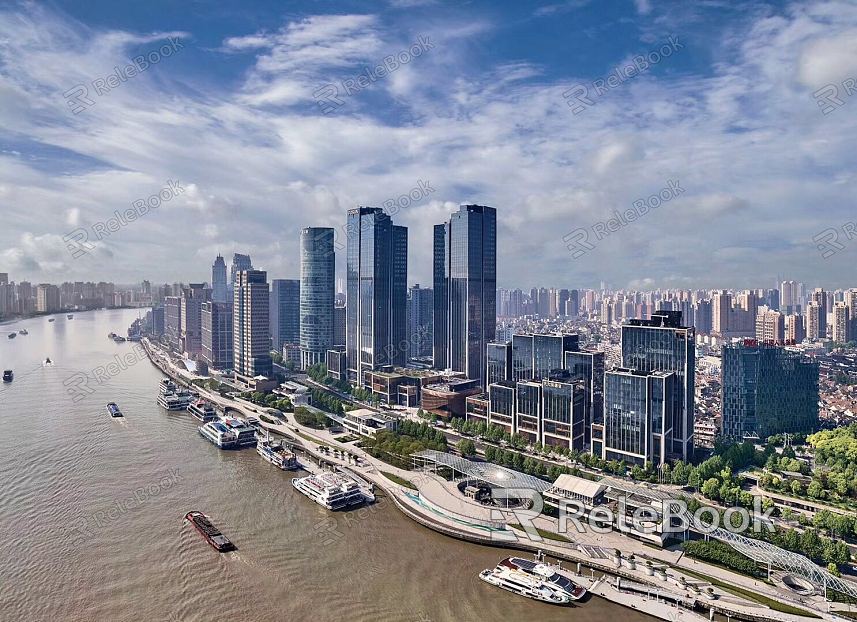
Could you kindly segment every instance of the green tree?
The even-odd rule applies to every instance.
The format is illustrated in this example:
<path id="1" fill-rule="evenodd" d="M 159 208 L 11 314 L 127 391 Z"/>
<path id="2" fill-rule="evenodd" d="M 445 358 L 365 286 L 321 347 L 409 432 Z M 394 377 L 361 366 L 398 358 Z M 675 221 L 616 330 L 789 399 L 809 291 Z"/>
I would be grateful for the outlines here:
<path id="1" fill-rule="evenodd" d="M 704 496 L 711 499 L 717 499 L 719 494 L 719 489 L 720 483 L 717 479 L 712 477 L 708 479 L 702 484 L 701 491 Z"/>
<path id="2" fill-rule="evenodd" d="M 457 447 L 458 450 L 461 455 L 466 457 L 476 455 L 476 450 L 475 443 L 469 439 L 463 439 L 458 442 Z"/>

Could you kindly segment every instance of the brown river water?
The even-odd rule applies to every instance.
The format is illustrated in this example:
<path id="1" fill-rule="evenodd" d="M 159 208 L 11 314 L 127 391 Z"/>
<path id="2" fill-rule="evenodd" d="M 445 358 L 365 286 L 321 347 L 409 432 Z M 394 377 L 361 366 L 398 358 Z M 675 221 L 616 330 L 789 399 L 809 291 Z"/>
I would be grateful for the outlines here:
<path id="1" fill-rule="evenodd" d="M 64 314 L 0 325 L 0 369 L 14 369 L 15 381 L 0 388 L 0 622 L 83 621 L 206 621 L 393 621 L 397 622 L 516 621 L 634 622 L 652 619 L 595 597 L 570 609 L 533 602 L 482 583 L 477 572 L 495 565 L 504 554 L 501 549 L 471 545 L 435 533 L 406 518 L 383 496 L 375 506 L 347 513 L 330 513 L 296 492 L 289 483 L 294 474 L 280 472 L 251 450 L 221 451 L 198 436 L 196 420 L 183 413 L 169 413 L 156 405 L 157 383 L 164 376 L 128 343 L 116 344 L 106 336 L 109 331 L 123 334 L 138 312 L 127 310 L 78 313 L 69 321 Z M 235 552 L 219 555 L 182 518 L 190 510 L 202 510 L 239 548 Z M 115 400 L 126 415 L 124 421 L 112 420 L 104 406 Z M 6 333 L 26 327 L 30 334 L 7 340 Z M 55 364 L 42 366 L 46 356 Z"/>

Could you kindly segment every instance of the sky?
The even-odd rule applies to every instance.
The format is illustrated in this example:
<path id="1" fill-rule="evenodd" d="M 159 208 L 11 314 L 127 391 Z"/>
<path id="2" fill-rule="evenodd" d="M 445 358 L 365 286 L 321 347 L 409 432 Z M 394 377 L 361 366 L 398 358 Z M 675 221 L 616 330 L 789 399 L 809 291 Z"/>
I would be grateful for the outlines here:
<path id="1" fill-rule="evenodd" d="M 782 277 L 828 287 L 856 286 L 857 230 L 853 229 L 857 175 L 857 3 L 622 0 L 527 2 L 411 0 L 364 1 L 118 2 L 113 1 L 0 2 L 0 272 L 29 281 L 108 280 L 120 283 L 208 281 L 214 256 L 245 252 L 274 279 L 299 277 L 299 230 L 306 226 L 335 226 L 339 248 L 345 248 L 345 211 L 359 205 L 395 207 L 393 221 L 409 227 L 409 283 L 431 284 L 431 226 L 442 222 L 464 202 L 498 209 L 498 287 L 592 287 L 604 282 L 618 288 L 693 287 L 772 287 Z M 336 252 L 339 274 L 344 271 L 344 251 Z"/>

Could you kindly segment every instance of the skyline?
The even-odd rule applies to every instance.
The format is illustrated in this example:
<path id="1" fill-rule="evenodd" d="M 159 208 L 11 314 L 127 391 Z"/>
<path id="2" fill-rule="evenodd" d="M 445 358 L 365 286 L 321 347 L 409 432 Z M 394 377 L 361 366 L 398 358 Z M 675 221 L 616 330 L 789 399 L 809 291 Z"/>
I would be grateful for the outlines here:
<path id="1" fill-rule="evenodd" d="M 603 280 L 620 289 L 751 287 L 788 278 L 831 288 L 846 287 L 857 249 L 852 233 L 853 159 L 849 147 L 857 133 L 848 87 L 833 97 L 817 93 L 857 75 L 857 7 L 847 3 L 749 3 L 741 9 L 640 1 L 605 6 L 585 2 L 497 7 L 478 2 L 462 7 L 436 2 L 379 2 L 368 15 L 358 3 L 298 3 L 289 15 L 266 3 L 253 3 L 237 17 L 227 10 L 169 9 L 144 16 L 102 3 L 15 4 L 0 12 L 3 105 L 0 109 L 0 202 L 29 208 L 8 210 L 0 240 L 0 265 L 19 280 L 54 282 L 84 278 L 127 283 L 206 280 L 212 256 L 246 252 L 274 278 L 298 278 L 300 228 L 326 225 L 338 230 L 337 280 L 343 279 L 346 211 L 359 205 L 382 206 L 403 196 L 394 218 L 409 229 L 409 285 L 431 283 L 432 226 L 466 203 L 496 206 L 498 215 L 498 287 L 593 287 Z M 62 236 L 99 223 L 160 192 L 160 205 L 97 242 L 85 256 L 72 257 Z M 593 240 L 598 225 L 656 195 L 673 181 L 683 189 L 661 205 Z M 136 76 L 122 75 L 108 93 L 95 94 L 91 83 L 151 51 L 163 55 Z M 609 81 L 638 55 L 670 51 L 642 72 L 596 93 L 595 80 Z M 409 60 L 387 75 L 359 76 L 400 51 Z M 93 102 L 75 114 L 66 94 L 80 84 L 87 85 Z M 588 229 L 592 248 L 574 259 L 566 235 Z M 328 84 L 351 92 L 340 104 L 316 93 Z M 579 104 L 580 84 L 591 104 Z"/>

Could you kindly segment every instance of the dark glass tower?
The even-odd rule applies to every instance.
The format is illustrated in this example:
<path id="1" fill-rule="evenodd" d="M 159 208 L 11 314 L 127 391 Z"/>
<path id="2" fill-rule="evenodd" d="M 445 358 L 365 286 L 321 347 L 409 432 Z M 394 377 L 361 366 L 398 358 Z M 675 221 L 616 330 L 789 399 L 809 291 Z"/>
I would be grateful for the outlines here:
<path id="1" fill-rule="evenodd" d="M 435 367 L 463 372 L 470 378 L 479 379 L 481 385 L 486 387 L 486 345 L 496 337 L 496 210 L 490 207 L 475 205 L 462 205 L 446 224 L 435 226 L 434 231 Z"/>
<path id="2" fill-rule="evenodd" d="M 391 218 L 380 208 L 361 207 L 348 211 L 347 229 L 348 233 L 346 274 L 347 280 L 346 353 L 349 377 L 363 385 L 365 372 L 405 365 L 408 353 L 407 330 L 407 227 L 393 225 Z"/>
<path id="3" fill-rule="evenodd" d="M 673 385 L 673 403 L 670 408 L 671 416 L 672 441 L 666 449 L 667 455 L 687 461 L 692 458 L 694 449 L 693 443 L 695 386 L 695 328 L 682 326 L 681 311 L 655 311 L 650 320 L 632 319 L 621 326 L 622 367 L 643 372 L 676 372 L 676 377 Z"/>
<path id="4" fill-rule="evenodd" d="M 293 279 L 272 279 L 271 284 L 270 313 L 272 344 L 274 350 L 281 352 L 284 344 L 298 344 L 300 340 L 300 281 Z"/>
<path id="5" fill-rule="evenodd" d="M 765 438 L 774 434 L 813 431 L 818 427 L 819 364 L 811 359 L 777 346 L 758 343 L 754 340 L 747 340 L 743 343 L 724 345 L 722 357 L 722 435 L 737 442 L 747 437 Z"/>
<path id="6" fill-rule="evenodd" d="M 335 258 L 334 247 L 334 229 L 323 227 L 306 227 L 301 230 L 300 245 L 299 322 L 299 341 L 301 349 L 301 369 L 306 369 L 307 366 L 325 362 L 326 351 L 334 345 Z"/>

